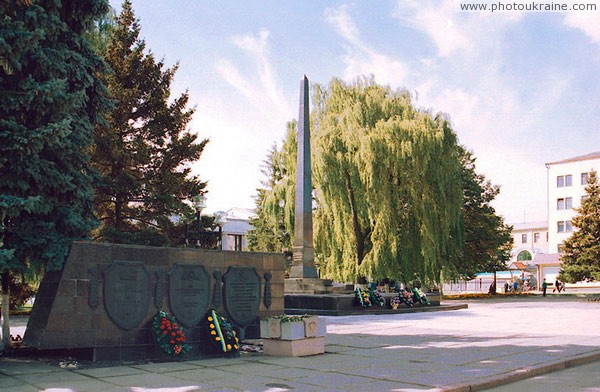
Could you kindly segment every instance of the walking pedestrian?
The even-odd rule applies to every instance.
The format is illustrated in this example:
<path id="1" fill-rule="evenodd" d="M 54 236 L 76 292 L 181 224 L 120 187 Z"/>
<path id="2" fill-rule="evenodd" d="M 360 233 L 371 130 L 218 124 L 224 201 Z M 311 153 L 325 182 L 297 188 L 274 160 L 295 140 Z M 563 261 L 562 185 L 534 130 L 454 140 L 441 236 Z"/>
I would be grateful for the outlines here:
<path id="1" fill-rule="evenodd" d="M 543 297 L 546 297 L 546 293 L 548 284 L 547 283 L 545 277 L 542 284 L 542 287 Z"/>

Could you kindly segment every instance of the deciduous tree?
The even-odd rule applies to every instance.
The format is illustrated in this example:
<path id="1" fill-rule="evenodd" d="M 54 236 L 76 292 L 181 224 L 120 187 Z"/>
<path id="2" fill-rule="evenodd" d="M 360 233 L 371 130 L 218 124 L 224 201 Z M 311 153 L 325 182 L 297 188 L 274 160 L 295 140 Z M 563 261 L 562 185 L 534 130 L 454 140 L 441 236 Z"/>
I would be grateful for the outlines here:
<path id="1" fill-rule="evenodd" d="M 463 199 L 463 211 L 465 234 L 464 248 L 457 259 L 454 268 L 449 270 L 446 278 L 450 278 L 454 275 L 463 279 L 473 279 L 478 272 L 495 272 L 505 270 L 512 246 L 511 227 L 505 224 L 503 218 L 497 214 L 491 203 L 500 192 L 500 187 L 494 185 L 481 174 L 476 172 L 476 159 L 470 151 L 461 146 L 460 152 L 462 171 Z"/>
<path id="2" fill-rule="evenodd" d="M 456 137 L 449 124 L 444 118 L 414 108 L 407 93 L 376 85 L 372 79 L 361 79 L 349 84 L 335 79 L 325 88 L 317 87 L 313 124 L 314 156 L 313 170 L 318 199 L 315 223 L 315 246 L 323 275 L 343 281 L 354 280 L 360 275 L 376 278 L 387 277 L 409 280 L 416 274 L 427 281 L 439 282 L 441 267 L 452 264 L 462 246 L 462 191 L 460 179 L 460 165 Z"/>
<path id="3" fill-rule="evenodd" d="M 286 136 L 280 150 L 274 145 L 264 163 L 262 172 L 265 177 L 262 188 L 257 190 L 256 205 L 257 212 L 256 216 L 251 222 L 253 227 L 248 236 L 250 250 L 259 251 L 275 251 L 290 250 L 292 246 L 294 225 L 295 199 L 295 182 L 297 147 L 296 130 L 297 122 L 290 122 L 287 126 Z"/>

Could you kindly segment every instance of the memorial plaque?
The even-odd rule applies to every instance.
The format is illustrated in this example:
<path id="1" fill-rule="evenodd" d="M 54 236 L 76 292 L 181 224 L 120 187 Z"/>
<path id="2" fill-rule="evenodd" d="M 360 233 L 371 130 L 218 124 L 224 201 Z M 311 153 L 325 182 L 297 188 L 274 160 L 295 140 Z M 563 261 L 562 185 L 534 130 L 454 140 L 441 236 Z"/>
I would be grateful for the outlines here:
<path id="1" fill-rule="evenodd" d="M 260 303 L 261 295 L 261 278 L 253 267 L 229 266 L 227 273 L 223 276 L 224 284 L 225 307 L 230 318 L 236 323 L 241 326 L 252 324 L 256 319 Z"/>
<path id="2" fill-rule="evenodd" d="M 180 323 L 189 328 L 198 324 L 202 319 L 208 309 L 210 298 L 210 279 L 206 271 L 202 265 L 184 264 L 177 263 L 169 273 L 169 301 L 172 313 Z"/>
<path id="3" fill-rule="evenodd" d="M 121 328 L 125 330 L 129 330 L 138 326 L 145 318 L 150 301 L 151 295 L 151 287 L 149 274 L 142 262 L 122 261 L 114 261 L 104 272 L 104 305 L 107 313 L 114 323 Z"/>

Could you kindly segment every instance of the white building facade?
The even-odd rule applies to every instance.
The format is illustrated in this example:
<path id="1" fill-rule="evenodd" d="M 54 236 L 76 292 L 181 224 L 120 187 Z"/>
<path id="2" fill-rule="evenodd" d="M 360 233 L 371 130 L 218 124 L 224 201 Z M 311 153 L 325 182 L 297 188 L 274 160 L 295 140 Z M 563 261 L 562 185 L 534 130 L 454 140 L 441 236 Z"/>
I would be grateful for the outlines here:
<path id="1" fill-rule="evenodd" d="M 222 250 L 239 251 L 248 251 L 247 233 L 252 227 L 250 224 L 250 219 L 255 216 L 254 210 L 242 208 L 232 208 L 226 211 L 220 211 L 214 214 L 218 217 L 219 226 L 220 224 L 222 231 L 221 239 L 222 241 Z"/>
<path id="2" fill-rule="evenodd" d="M 512 224 L 513 228 L 512 232 L 513 242 L 513 246 L 511 254 L 511 262 L 520 261 L 528 265 L 527 261 L 531 260 L 539 253 L 548 253 L 548 223 L 545 221 L 540 221 L 538 222 L 525 222 Z"/>
<path id="3" fill-rule="evenodd" d="M 562 244 L 573 232 L 572 220 L 576 213 L 575 208 L 580 208 L 582 199 L 586 196 L 585 188 L 587 184 L 587 177 L 591 171 L 600 171 L 600 151 L 589 154 L 546 164 L 547 171 L 548 201 L 548 253 L 562 253 Z"/>

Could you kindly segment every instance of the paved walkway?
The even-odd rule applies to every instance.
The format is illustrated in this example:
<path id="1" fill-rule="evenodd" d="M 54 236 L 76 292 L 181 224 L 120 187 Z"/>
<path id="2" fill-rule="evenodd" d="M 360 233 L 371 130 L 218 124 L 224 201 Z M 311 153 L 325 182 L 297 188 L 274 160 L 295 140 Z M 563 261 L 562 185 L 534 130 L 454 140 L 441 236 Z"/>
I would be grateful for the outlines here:
<path id="1" fill-rule="evenodd" d="M 121 365 L 106 367 L 91 366 L 70 370 L 42 362 L 0 358 L 0 391 L 44 391 L 48 392 L 87 391 L 124 391 L 133 392 L 156 391 L 417 391 L 477 391 L 583 364 L 590 363 L 577 377 L 588 380 L 584 391 L 599 390 L 597 371 L 600 366 L 600 302 L 587 300 L 574 296 L 553 295 L 545 298 L 539 297 L 468 301 L 469 309 L 443 312 L 335 317 L 327 317 L 328 329 L 325 355 L 300 358 L 269 357 L 262 354 L 244 354 L 239 358 Z M 497 391 L 511 390 L 528 391 L 525 380 Z M 546 384 L 545 391 L 579 391 L 556 384 Z"/>

